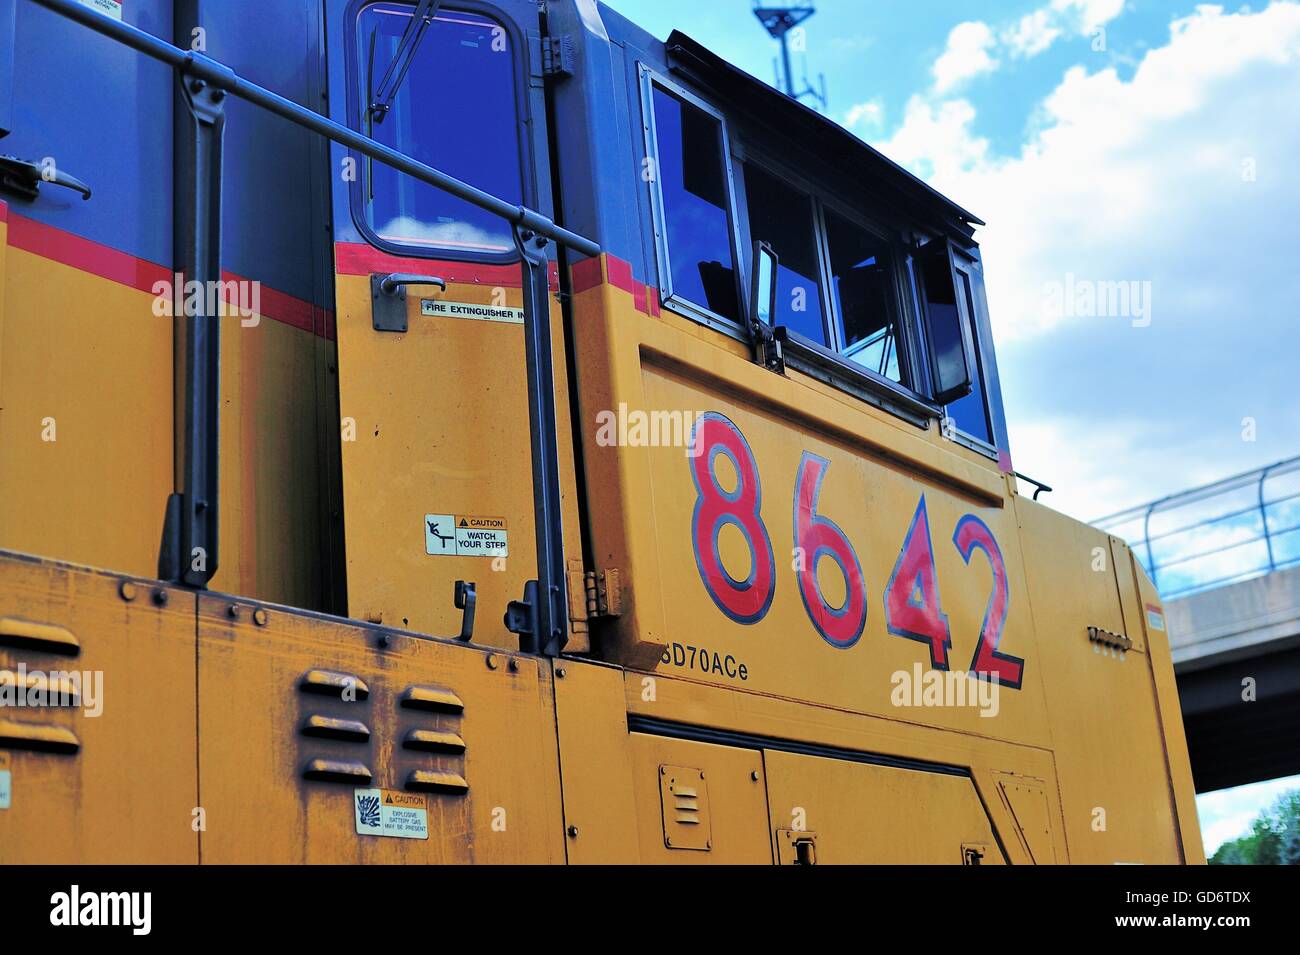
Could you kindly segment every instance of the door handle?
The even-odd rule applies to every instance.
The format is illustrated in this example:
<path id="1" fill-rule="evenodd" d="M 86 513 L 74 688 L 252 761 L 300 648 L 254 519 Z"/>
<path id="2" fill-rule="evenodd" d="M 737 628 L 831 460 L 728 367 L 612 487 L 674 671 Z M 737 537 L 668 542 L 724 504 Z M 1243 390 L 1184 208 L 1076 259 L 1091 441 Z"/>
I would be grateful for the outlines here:
<path id="1" fill-rule="evenodd" d="M 372 299 L 372 326 L 377 331 L 403 333 L 407 331 L 406 288 L 410 286 L 437 287 L 445 291 L 447 282 L 440 277 L 409 273 L 375 273 L 370 276 Z"/>
<path id="2" fill-rule="evenodd" d="M 38 163 L 7 155 L 0 157 L 0 189 L 11 191 L 26 199 L 34 201 L 38 197 L 40 184 L 44 183 L 65 187 L 81 194 L 83 201 L 91 199 L 91 188 L 78 178 L 56 168 L 52 176 L 47 173 L 45 167 Z"/>

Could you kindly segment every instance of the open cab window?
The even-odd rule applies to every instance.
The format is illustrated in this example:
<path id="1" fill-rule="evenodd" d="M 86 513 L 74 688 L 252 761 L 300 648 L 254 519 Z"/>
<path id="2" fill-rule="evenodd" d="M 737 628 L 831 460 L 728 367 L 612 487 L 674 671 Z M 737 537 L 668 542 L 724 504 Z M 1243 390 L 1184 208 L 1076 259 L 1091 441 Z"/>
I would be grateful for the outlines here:
<path id="1" fill-rule="evenodd" d="M 984 391 L 975 302 L 970 271 L 974 261 L 953 248 L 947 240 L 935 239 L 919 249 L 916 259 L 928 343 L 933 395 L 937 403 L 944 404 L 946 417 L 956 431 L 986 446 L 992 447 L 992 433 Z"/>

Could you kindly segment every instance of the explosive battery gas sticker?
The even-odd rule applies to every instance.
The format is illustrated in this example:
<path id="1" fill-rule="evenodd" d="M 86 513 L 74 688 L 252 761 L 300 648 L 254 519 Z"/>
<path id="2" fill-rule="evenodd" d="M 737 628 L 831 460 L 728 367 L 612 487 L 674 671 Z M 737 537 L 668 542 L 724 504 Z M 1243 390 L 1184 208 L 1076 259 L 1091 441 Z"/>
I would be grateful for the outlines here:
<path id="1" fill-rule="evenodd" d="M 354 811 L 356 833 L 365 835 L 428 840 L 428 824 L 427 798 L 421 795 L 385 789 L 355 789 L 354 794 Z"/>
<path id="2" fill-rule="evenodd" d="M 12 777 L 10 767 L 10 754 L 0 752 L 0 810 L 6 810 L 10 808 L 12 796 Z"/>

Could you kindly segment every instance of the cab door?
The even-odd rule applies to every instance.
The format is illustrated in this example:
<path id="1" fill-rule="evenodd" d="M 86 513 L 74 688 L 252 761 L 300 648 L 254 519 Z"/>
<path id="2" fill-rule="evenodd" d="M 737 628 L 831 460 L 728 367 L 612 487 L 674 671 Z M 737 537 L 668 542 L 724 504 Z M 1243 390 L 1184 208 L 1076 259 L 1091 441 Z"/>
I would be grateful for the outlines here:
<path id="1" fill-rule="evenodd" d="M 520 641 L 502 623 L 506 605 L 523 597 L 526 582 L 537 577 L 523 309 L 527 291 L 511 223 L 337 145 L 333 147 L 332 203 L 348 612 L 354 617 L 443 636 L 460 632 L 463 612 L 453 604 L 454 581 L 472 581 L 477 590 L 476 643 L 516 648 Z M 333 119 L 506 201 L 552 215 L 538 8 L 531 0 L 429 4 L 396 0 L 328 0 L 329 106 Z M 550 308 L 564 550 L 569 559 L 581 559 L 561 311 L 553 293 Z M 551 290 L 556 289 L 555 247 L 550 245 Z"/>

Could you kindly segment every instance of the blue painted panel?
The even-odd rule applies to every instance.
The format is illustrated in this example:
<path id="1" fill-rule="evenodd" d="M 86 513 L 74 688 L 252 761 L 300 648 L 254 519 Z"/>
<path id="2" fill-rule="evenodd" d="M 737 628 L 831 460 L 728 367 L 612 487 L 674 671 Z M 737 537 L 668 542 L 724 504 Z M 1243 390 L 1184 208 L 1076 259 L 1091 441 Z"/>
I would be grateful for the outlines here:
<path id="1" fill-rule="evenodd" d="M 20 2 L 17 7 L 13 131 L 4 141 L 4 152 L 38 161 L 51 156 L 60 168 L 90 184 L 94 197 L 84 203 L 78 194 L 59 187 L 42 186 L 40 196 L 33 204 L 8 197 L 11 211 L 166 266 L 171 261 L 172 149 L 172 70 L 30 2 Z M 171 0 L 134 0 L 125 6 L 124 20 L 162 39 L 171 39 Z"/>
<path id="2" fill-rule="evenodd" d="M 223 196 L 223 268 L 319 305 L 328 302 L 319 275 L 330 252 L 325 205 L 327 147 L 322 139 L 286 120 L 237 99 L 227 99 Z M 201 18 L 208 55 L 228 65 L 245 78 L 311 109 L 323 110 L 323 71 L 319 4 L 306 0 L 278 0 L 274 3 L 203 0 Z"/>
<path id="3" fill-rule="evenodd" d="M 12 121 L 13 83 L 14 55 L 15 48 L 16 0 L 0 0 L 0 138 L 6 136 L 10 130 Z"/>

